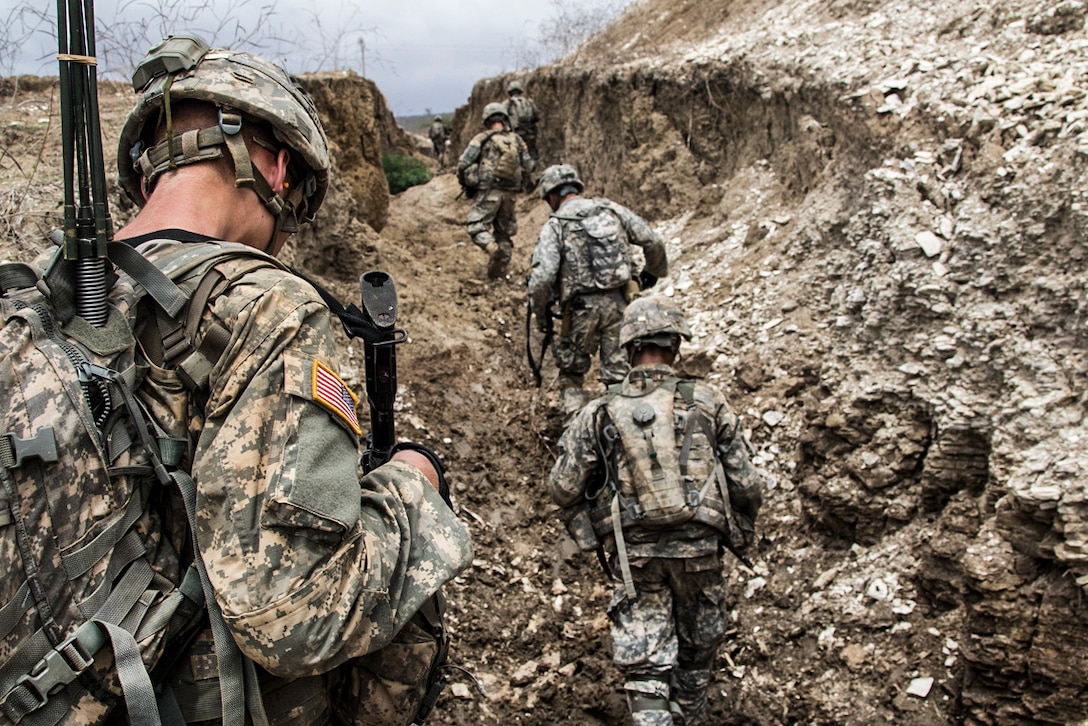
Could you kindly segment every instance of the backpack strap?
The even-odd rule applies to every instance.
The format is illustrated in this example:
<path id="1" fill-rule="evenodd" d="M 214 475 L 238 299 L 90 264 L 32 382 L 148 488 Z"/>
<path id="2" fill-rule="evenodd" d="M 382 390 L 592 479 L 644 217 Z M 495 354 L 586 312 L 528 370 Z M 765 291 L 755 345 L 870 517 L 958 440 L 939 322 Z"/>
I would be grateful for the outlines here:
<path id="1" fill-rule="evenodd" d="M 201 556 L 195 527 L 196 515 L 196 484 L 186 472 L 178 470 L 171 475 L 183 498 L 195 551 L 194 561 L 199 575 L 215 646 L 222 700 L 222 726 L 243 726 L 245 721 L 245 711 L 248 710 L 254 726 L 268 726 L 268 720 L 261 697 L 254 662 L 244 656 L 229 631 L 215 596 L 206 567 Z"/>
<path id="2" fill-rule="evenodd" d="M 622 528 L 622 518 L 620 496 L 620 485 L 618 477 L 618 451 L 619 433 L 612 422 L 612 418 L 608 405 L 619 392 L 619 384 L 614 384 L 618 389 L 606 395 L 606 401 L 597 410 L 603 415 L 597 428 L 598 437 L 597 442 L 606 470 L 606 485 L 612 493 L 611 514 L 612 526 L 621 576 L 626 596 L 633 600 L 637 594 L 633 581 L 628 554 Z"/>

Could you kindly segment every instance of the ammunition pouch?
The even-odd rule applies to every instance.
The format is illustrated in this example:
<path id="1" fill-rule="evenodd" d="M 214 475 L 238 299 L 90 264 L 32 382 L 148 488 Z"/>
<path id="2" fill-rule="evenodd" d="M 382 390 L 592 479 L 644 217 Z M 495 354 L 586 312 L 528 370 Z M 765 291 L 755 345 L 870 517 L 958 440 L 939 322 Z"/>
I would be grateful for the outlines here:
<path id="1" fill-rule="evenodd" d="M 450 640 L 443 623 L 445 603 L 440 591 L 428 601 L 398 633 L 391 643 L 377 651 L 353 660 L 343 668 L 343 676 L 333 696 L 333 708 L 340 722 L 352 726 L 405 726 L 422 723 L 432 710 L 446 683 L 442 670 L 446 663 Z"/>
<path id="2" fill-rule="evenodd" d="M 567 530 L 581 551 L 595 551 L 600 545 L 591 516 L 588 502 L 576 507 L 565 523 Z"/>

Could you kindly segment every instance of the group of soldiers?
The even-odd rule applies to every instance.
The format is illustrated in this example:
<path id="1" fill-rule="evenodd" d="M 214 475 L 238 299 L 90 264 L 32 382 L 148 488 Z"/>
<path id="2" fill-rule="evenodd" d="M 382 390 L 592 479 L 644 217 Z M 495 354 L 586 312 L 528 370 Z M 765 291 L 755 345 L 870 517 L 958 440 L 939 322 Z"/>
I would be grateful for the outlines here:
<path id="1" fill-rule="evenodd" d="M 558 163 L 543 170 L 535 187 L 552 212 L 536 239 L 527 286 L 528 306 L 543 333 L 557 316 L 560 322 L 553 348 L 564 428 L 548 487 L 573 537 L 583 549 L 596 551 L 614 588 L 609 610 L 614 660 L 621 671 L 632 721 L 636 726 L 705 724 L 707 694 L 726 627 L 725 586 L 722 557 L 726 549 L 742 559 L 755 540 L 755 521 L 762 503 L 763 475 L 753 464 L 751 446 L 723 394 L 702 382 L 681 377 L 674 368 L 683 341 L 693 336 L 682 311 L 670 298 L 648 293 L 669 271 L 664 239 L 640 216 L 612 200 L 583 196 L 585 185 L 571 165 Z M 540 114 L 516 81 L 510 83 L 511 103 L 485 105 L 482 132 L 472 138 L 456 166 L 460 182 L 473 195 L 466 228 L 474 244 L 489 252 L 488 276 L 493 279 L 505 276 L 517 230 L 514 202 L 537 161 L 536 122 Z M 609 392 L 593 399 L 584 380 L 598 354 L 600 379 Z M 514 108 L 531 108 L 531 133 L 515 114 Z M 641 247 L 644 265 L 636 271 L 631 246 Z"/>
<path id="2" fill-rule="evenodd" d="M 210 707 L 200 687 L 216 680 L 217 668 L 205 627 L 160 679 L 180 695 L 172 706 L 181 722 L 215 723 L 232 708 L 245 709 L 245 723 L 298 724 L 411 723 L 419 706 L 388 708 L 391 693 L 421 693 L 417 680 L 434 664 L 434 643 L 412 626 L 414 617 L 444 584 L 473 561 L 469 530 L 441 495 L 445 470 L 435 453 L 415 443 L 396 446 L 388 463 L 361 475 L 362 430 L 353 407 L 358 399 L 339 376 L 341 361 L 329 305 L 312 285 L 275 261 L 289 236 L 318 212 L 330 183 L 327 138 L 311 98 L 280 66 L 248 53 L 220 49 L 194 54 L 191 64 L 169 64 L 154 49 L 137 70 L 144 74 L 136 107 L 126 120 L 117 157 L 122 186 L 140 210 L 115 236 L 154 264 L 168 265 L 224 240 L 253 251 L 217 266 L 204 308 L 189 313 L 193 347 L 210 354 L 202 377 L 190 388 L 172 371 L 154 369 L 139 393 L 164 435 L 184 447 L 183 465 L 196 484 L 193 553 L 206 566 L 214 602 L 247 663 L 247 698 Z M 722 553 L 751 545 L 762 483 L 738 419 L 719 391 L 679 376 L 673 366 L 692 330 L 671 298 L 644 294 L 669 272 L 663 240 L 644 219 L 608 199 L 582 197 L 585 185 L 571 165 L 548 166 L 536 186 L 552 211 L 534 249 L 527 293 L 539 321 L 554 299 L 562 321 L 554 349 L 567 421 L 548 488 L 580 542 L 601 554 L 615 588 L 610 608 L 614 654 L 635 725 L 702 724 L 726 621 Z M 537 111 L 514 82 L 508 104 L 489 104 L 483 114 L 485 130 L 473 139 L 457 167 L 476 187 L 467 227 L 474 243 L 490 252 L 490 276 L 503 276 L 512 252 L 514 198 L 535 166 Z M 582 382 L 597 351 L 607 394 L 590 401 Z M 635 272 L 629 246 L 642 247 L 646 266 Z M 651 506 L 651 498 L 669 499 L 680 487 L 681 501 Z M 532 109 L 526 127 L 517 108 Z M 66 723 L 86 723 L 74 712 Z"/>

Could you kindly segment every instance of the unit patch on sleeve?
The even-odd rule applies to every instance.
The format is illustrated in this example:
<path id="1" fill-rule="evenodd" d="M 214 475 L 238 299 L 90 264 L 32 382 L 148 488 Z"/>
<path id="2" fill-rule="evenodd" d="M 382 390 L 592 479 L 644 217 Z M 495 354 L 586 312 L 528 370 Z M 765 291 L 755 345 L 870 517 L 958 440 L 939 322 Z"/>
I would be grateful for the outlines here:
<path id="1" fill-rule="evenodd" d="M 363 434 L 356 412 L 356 405 L 358 398 L 343 382 L 337 374 L 318 360 L 314 360 L 312 374 L 312 398 L 347 423 L 350 428 L 358 435 Z"/>

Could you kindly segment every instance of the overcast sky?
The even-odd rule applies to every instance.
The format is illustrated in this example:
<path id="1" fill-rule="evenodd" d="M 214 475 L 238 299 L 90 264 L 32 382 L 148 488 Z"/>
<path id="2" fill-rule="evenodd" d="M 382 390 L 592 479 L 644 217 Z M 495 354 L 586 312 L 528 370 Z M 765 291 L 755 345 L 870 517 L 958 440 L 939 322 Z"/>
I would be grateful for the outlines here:
<path id="1" fill-rule="evenodd" d="M 195 30 L 217 45 L 231 45 L 245 33 L 252 33 L 265 45 L 258 51 L 284 64 L 294 73 L 316 69 L 349 68 L 362 73 L 376 82 L 397 116 L 451 111 L 466 102 L 475 81 L 546 59 L 540 56 L 541 25 L 574 8 L 626 4 L 623 0 L 581 0 L 563 5 L 557 0 L 365 0 L 96 0 L 94 7 L 97 19 L 100 57 L 106 45 L 104 34 L 138 16 L 151 18 L 138 27 L 153 43 L 165 32 Z M 5 58 L 0 47 L 0 72 L 56 74 L 56 62 L 50 57 L 57 43 L 44 31 L 32 39 L 2 44 L 20 51 Z M 0 21 L 14 34 L 13 14 L 22 8 L 41 4 L 32 0 L 0 0 Z M 282 43 L 270 45 L 266 37 L 271 33 L 283 39 Z M 241 29 L 224 19 L 240 20 Z M 193 8 L 209 8 L 198 15 Z M 122 47 L 141 43 L 121 42 Z"/>

